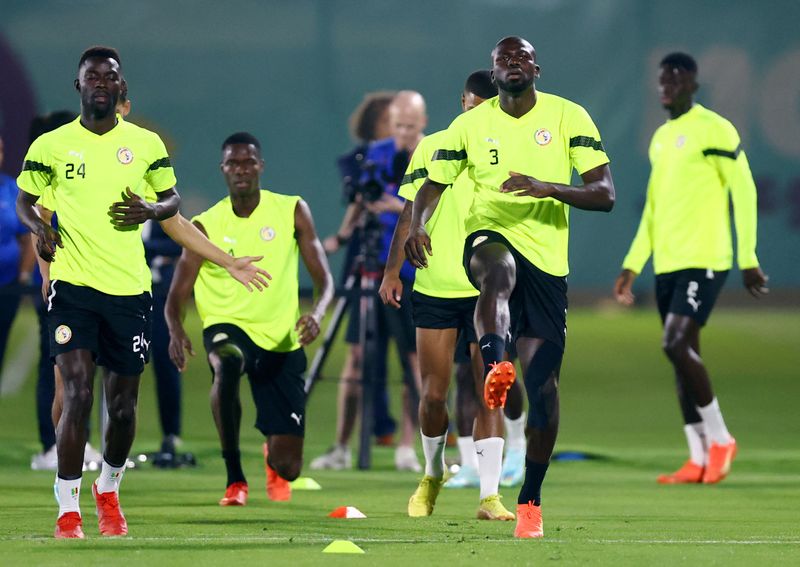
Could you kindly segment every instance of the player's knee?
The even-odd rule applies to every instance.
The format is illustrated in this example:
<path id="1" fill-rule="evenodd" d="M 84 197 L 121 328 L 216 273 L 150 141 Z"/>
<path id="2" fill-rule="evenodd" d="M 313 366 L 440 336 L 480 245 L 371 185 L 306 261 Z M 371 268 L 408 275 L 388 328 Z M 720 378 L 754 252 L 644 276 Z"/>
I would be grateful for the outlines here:
<path id="1" fill-rule="evenodd" d="M 124 427 L 133 425 L 135 421 L 136 409 L 136 403 L 131 400 L 121 400 L 111 404 L 108 409 L 108 416 L 110 421 L 114 421 L 115 425 Z"/>
<path id="2" fill-rule="evenodd" d="M 544 429 L 549 429 L 558 425 L 558 383 L 556 374 L 552 374 L 548 379 L 529 392 L 529 412 L 527 423 L 527 428 Z"/>
<path id="3" fill-rule="evenodd" d="M 270 465 L 278 474 L 282 478 L 288 481 L 294 481 L 299 477 L 302 469 L 302 461 L 298 459 L 286 458 L 280 458 L 274 459 L 270 458 Z"/>
<path id="4" fill-rule="evenodd" d="M 515 283 L 515 272 L 516 268 L 512 261 L 510 263 L 505 260 L 498 260 L 490 269 L 485 272 L 480 280 L 480 286 L 482 291 L 486 293 L 500 295 L 510 295 Z"/>
<path id="5" fill-rule="evenodd" d="M 215 349 L 212 358 L 212 365 L 215 372 L 215 376 L 222 379 L 226 379 L 231 377 L 238 378 L 243 371 L 244 361 L 243 355 L 240 349 L 234 345 L 227 344 Z"/>
<path id="6" fill-rule="evenodd" d="M 684 333 L 678 332 L 672 332 L 670 333 L 666 333 L 662 342 L 662 348 L 667 357 L 671 360 L 675 360 L 681 357 L 687 351 L 689 344 L 688 339 Z"/>
<path id="7" fill-rule="evenodd" d="M 74 388 L 64 388 L 62 396 L 62 401 L 64 413 L 70 414 L 79 418 L 84 415 L 88 416 L 92 409 L 94 397 L 91 389 L 87 387 L 76 387 Z"/>

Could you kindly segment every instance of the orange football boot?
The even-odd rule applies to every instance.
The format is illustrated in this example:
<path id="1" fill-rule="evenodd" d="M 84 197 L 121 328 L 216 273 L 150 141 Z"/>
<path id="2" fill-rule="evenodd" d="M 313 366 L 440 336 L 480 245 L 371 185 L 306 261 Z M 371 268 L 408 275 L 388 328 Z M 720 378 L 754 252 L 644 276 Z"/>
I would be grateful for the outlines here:
<path id="1" fill-rule="evenodd" d="M 732 463 L 737 453 L 737 445 L 735 439 L 731 437 L 729 443 L 722 445 L 714 443 L 710 445 L 708 453 L 708 461 L 702 479 L 703 484 L 711 484 L 719 482 L 725 478 L 728 474 Z"/>
<path id="2" fill-rule="evenodd" d="M 123 536 L 128 534 L 127 523 L 119 504 L 118 494 L 114 491 L 103 493 L 99 493 L 97 489 L 97 482 L 95 481 L 92 486 L 92 493 L 95 499 L 100 533 L 105 536 Z"/>
<path id="3" fill-rule="evenodd" d="M 78 512 L 66 512 L 60 516 L 57 520 L 54 537 L 58 539 L 67 539 L 71 538 L 84 539 L 85 537 L 82 527 L 82 518 Z"/>
<path id="4" fill-rule="evenodd" d="M 517 521 L 515 530 L 514 537 L 519 538 L 543 538 L 543 524 L 541 510 L 541 506 L 534 505 L 532 501 L 525 504 L 518 504 L 516 514 Z"/>
<path id="5" fill-rule="evenodd" d="M 235 482 L 228 486 L 226 490 L 225 495 L 219 502 L 219 506 L 242 506 L 246 505 L 248 494 L 248 486 L 246 482 L 240 482 Z"/>
<path id="6" fill-rule="evenodd" d="M 692 460 L 687 460 L 680 469 L 672 473 L 664 474 L 658 476 L 657 481 L 660 484 L 682 484 L 701 483 L 703 478 L 704 467 L 696 464 Z"/>
<path id="7" fill-rule="evenodd" d="M 266 476 L 266 490 L 269 499 L 273 501 L 289 501 L 291 498 L 291 489 L 289 481 L 281 477 L 268 463 L 268 444 L 264 442 L 263 448 Z"/>
<path id="8" fill-rule="evenodd" d="M 484 399 L 489 409 L 502 408 L 505 406 L 507 392 L 515 381 L 516 377 L 516 371 L 514 365 L 508 361 L 501 361 L 503 362 L 491 364 L 491 369 L 486 377 L 484 387 Z"/>

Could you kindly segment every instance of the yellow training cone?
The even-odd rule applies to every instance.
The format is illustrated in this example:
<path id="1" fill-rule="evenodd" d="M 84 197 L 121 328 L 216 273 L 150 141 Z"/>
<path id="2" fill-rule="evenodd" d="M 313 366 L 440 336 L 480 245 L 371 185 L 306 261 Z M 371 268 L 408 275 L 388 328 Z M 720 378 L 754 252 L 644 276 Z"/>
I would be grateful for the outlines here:
<path id="1" fill-rule="evenodd" d="M 300 477 L 290 483 L 292 490 L 321 490 L 322 488 L 320 484 L 312 478 L 308 477 Z"/>
<path id="2" fill-rule="evenodd" d="M 354 554 L 363 554 L 366 552 L 351 541 L 343 540 L 333 540 L 323 551 L 323 553 L 331 553 Z"/>

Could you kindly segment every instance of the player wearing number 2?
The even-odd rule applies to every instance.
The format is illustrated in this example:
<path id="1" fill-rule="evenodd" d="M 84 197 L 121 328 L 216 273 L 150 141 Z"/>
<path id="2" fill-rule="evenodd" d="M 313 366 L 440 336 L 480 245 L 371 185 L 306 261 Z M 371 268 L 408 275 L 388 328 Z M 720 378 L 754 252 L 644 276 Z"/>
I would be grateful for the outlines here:
<path id="1" fill-rule="evenodd" d="M 733 201 L 737 238 L 737 254 L 744 285 L 754 297 L 767 293 L 767 278 L 760 268 L 756 254 L 756 188 L 737 131 L 730 122 L 692 100 L 697 88 L 697 64 L 691 56 L 673 52 L 662 59 L 658 81 L 661 103 L 671 118 L 655 131 L 649 151 L 652 167 L 645 206 L 638 231 L 623 264 L 623 270 L 616 281 L 614 291 L 619 302 L 628 306 L 633 303 L 632 284 L 652 253 L 656 278 L 656 298 L 663 325 L 663 348 L 674 368 L 678 394 L 691 456 L 677 472 L 658 476 L 658 482 L 664 484 L 695 483 L 717 483 L 726 476 L 737 449 L 735 440 L 727 430 L 705 366 L 700 356 L 700 331 L 707 321 L 732 264 L 733 253 L 730 225 L 729 198 Z"/>
<path id="2" fill-rule="evenodd" d="M 48 313 L 51 354 L 64 381 L 63 410 L 57 429 L 58 473 L 55 488 L 59 509 L 55 533 L 56 538 L 84 538 L 79 503 L 86 428 L 93 401 L 93 378 L 97 364 L 110 370 L 104 380 L 109 416 L 101 475 L 92 486 L 102 535 L 126 535 L 128 526 L 119 505 L 118 490 L 134 435 L 140 375 L 148 358 L 151 308 L 150 281 L 141 235 L 141 224 L 148 219 L 164 220 L 176 215 L 180 199 L 174 188 L 176 181 L 164 144 L 156 134 L 116 118 L 116 105 L 124 83 L 119 54 L 112 48 L 96 47 L 86 50 L 80 58 L 75 88 L 80 93 L 81 114 L 78 119 L 36 139 L 28 151 L 18 181 L 17 215 L 37 237 L 37 252 L 46 261 L 51 262 Z M 267 273 L 251 264 L 255 258 L 233 258 L 216 249 L 215 259 L 243 284 L 266 285 Z M 33 205 L 46 190 L 51 191 L 59 218 L 58 231 L 38 218 Z M 187 223 L 188 228 L 177 232 L 183 245 L 208 250 L 209 241 Z M 141 197 L 146 183 L 157 193 L 158 201 L 150 204 Z"/>

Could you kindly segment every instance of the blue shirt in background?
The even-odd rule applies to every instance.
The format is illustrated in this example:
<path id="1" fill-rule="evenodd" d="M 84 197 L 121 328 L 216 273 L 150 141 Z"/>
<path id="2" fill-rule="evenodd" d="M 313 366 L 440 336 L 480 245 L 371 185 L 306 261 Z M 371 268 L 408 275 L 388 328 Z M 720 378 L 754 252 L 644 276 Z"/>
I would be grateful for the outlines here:
<path id="1" fill-rule="evenodd" d="M 27 232 L 27 228 L 20 222 L 16 214 L 15 207 L 18 190 L 15 180 L 10 176 L 0 173 L 0 285 L 5 285 L 16 282 L 19 277 L 19 269 L 21 253 L 17 237 Z"/>
<path id="2" fill-rule="evenodd" d="M 361 184 L 368 182 L 371 178 L 379 182 L 384 188 L 384 192 L 394 197 L 398 197 L 399 184 L 396 180 L 401 179 L 407 165 L 407 159 L 401 164 L 403 171 L 393 171 L 397 165 L 396 160 L 398 153 L 393 138 L 382 139 L 369 145 L 365 158 L 368 169 L 363 171 L 360 180 Z M 399 214 L 391 212 L 384 212 L 379 215 L 379 220 L 382 226 L 381 249 L 379 255 L 380 263 L 385 265 L 387 261 L 393 233 L 399 218 Z M 413 267 L 405 260 L 400 273 L 402 278 L 408 281 L 413 281 L 415 272 Z M 374 164 L 374 168 L 369 169 L 370 164 Z"/>

